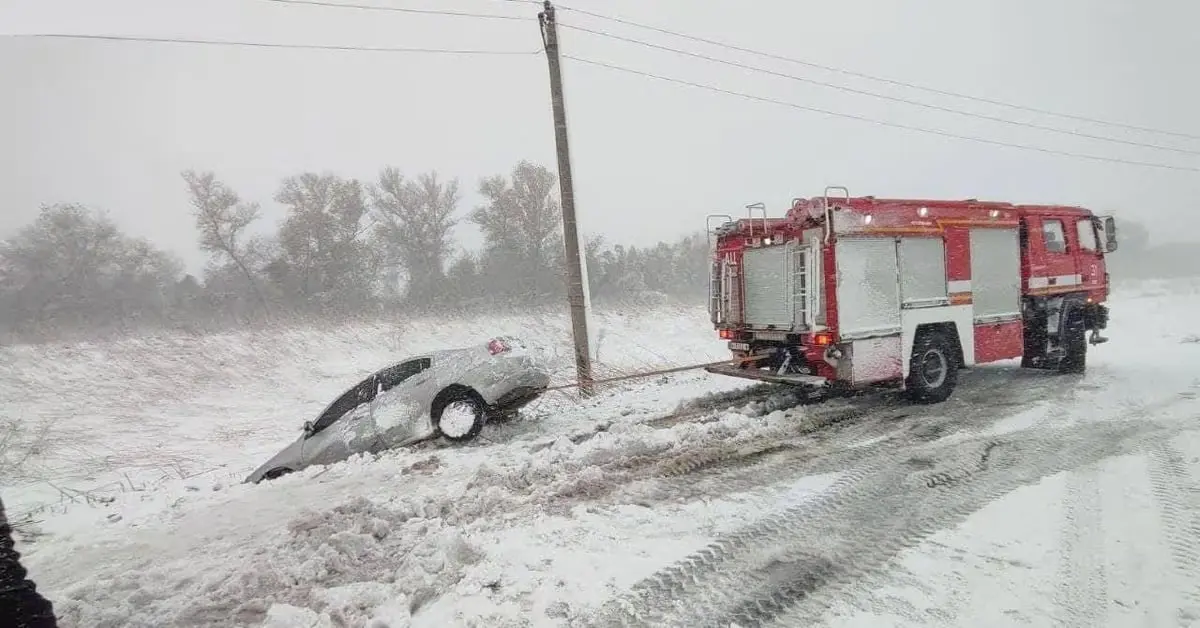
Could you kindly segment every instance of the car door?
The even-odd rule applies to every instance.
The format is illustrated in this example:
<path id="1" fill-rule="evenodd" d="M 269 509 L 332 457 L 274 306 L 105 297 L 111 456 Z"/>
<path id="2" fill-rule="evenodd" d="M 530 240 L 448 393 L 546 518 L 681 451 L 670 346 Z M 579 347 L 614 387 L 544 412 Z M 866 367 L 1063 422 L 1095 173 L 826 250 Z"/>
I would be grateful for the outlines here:
<path id="1" fill-rule="evenodd" d="M 1042 216 L 1039 221 L 1034 252 L 1039 253 L 1031 267 L 1029 288 L 1032 293 L 1053 294 L 1063 292 L 1078 286 L 1080 280 L 1076 257 L 1072 252 L 1075 227 L 1062 217 L 1054 216 Z"/>
<path id="2" fill-rule="evenodd" d="M 344 460 L 354 454 L 369 451 L 378 437 L 371 416 L 371 404 L 376 395 L 377 377 L 372 375 L 346 392 L 327 408 L 313 425 L 313 431 L 306 437 L 300 453 L 306 465 L 322 465 Z"/>
<path id="3" fill-rule="evenodd" d="M 422 396 L 418 391 L 427 383 L 430 361 L 429 357 L 420 357 L 396 364 L 377 373 L 376 393 L 371 412 L 377 438 L 372 450 L 377 451 L 406 442 L 420 435 L 421 428 L 418 421 L 424 409 L 420 401 Z"/>
<path id="4" fill-rule="evenodd" d="M 1102 247 L 1099 241 L 1096 225 L 1091 216 L 1086 216 L 1075 219 L 1075 228 L 1079 250 L 1078 261 L 1078 271 L 1081 277 L 1081 283 L 1085 288 L 1094 289 L 1104 286 L 1104 273 L 1102 263 Z"/>

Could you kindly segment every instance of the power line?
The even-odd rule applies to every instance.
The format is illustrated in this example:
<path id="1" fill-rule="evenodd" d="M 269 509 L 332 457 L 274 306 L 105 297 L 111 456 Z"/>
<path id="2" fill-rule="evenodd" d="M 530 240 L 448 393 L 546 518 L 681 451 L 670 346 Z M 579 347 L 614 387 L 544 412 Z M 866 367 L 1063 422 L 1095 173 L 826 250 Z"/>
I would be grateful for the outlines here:
<path id="1" fill-rule="evenodd" d="M 541 50 L 529 50 L 447 49 L 412 47 L 379 47 L 340 45 L 296 44 L 221 40 L 129 36 L 72 34 L 23 34 L 5 35 L 9 37 L 22 38 L 73 39 L 133 42 L 189 44 L 286 49 L 300 49 L 400 53 L 417 53 L 459 55 L 510 55 L 519 56 L 540 54 Z"/>
<path id="2" fill-rule="evenodd" d="M 1192 155 L 1200 155 L 1200 151 L 1096 135 L 1055 127 L 1025 122 L 921 102 L 880 93 L 848 87 L 751 65 L 618 35 L 603 31 L 562 23 L 562 27 L 624 42 L 674 53 L 685 56 L 779 77 L 821 86 L 841 91 L 924 108 L 937 111 L 981 119 L 1006 124 L 1090 139 Z"/>
<path id="3" fill-rule="evenodd" d="M 430 15 L 477 18 L 482 19 L 515 20 L 528 20 L 533 18 L 521 16 L 491 14 L 449 10 L 427 9 L 336 2 L 321 0 L 264 0 L 262 1 L 286 5 L 298 5 L 372 11 L 380 11 Z"/>
<path id="4" fill-rule="evenodd" d="M 778 105 L 838 117 L 890 127 L 990 145 L 1027 150 L 1082 159 L 1181 171 L 1200 172 L 1200 168 L 1152 162 L 1147 162 L 1073 152 L 957 134 L 939 130 L 891 122 L 863 116 L 813 107 L 790 102 L 756 95 L 647 72 L 604 62 L 568 55 L 562 55 L 567 59 L 626 73 L 739 97 L 746 99 Z"/>
<path id="5" fill-rule="evenodd" d="M 742 52 L 836 73 L 945 96 L 1051 116 L 1102 125 L 1195 140 L 1200 140 L 1200 135 L 1115 122 L 1073 114 L 1065 113 L 946 90 L 821 64 L 805 60 L 748 48 L 720 41 L 684 33 L 573 7 L 561 6 L 560 9 L 677 37 Z"/>

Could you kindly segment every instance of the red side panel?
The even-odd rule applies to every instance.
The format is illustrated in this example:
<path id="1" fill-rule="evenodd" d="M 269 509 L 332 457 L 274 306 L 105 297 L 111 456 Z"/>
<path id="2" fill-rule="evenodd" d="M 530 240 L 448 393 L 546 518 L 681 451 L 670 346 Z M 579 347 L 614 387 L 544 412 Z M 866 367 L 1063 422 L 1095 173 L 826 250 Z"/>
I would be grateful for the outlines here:
<path id="1" fill-rule="evenodd" d="M 1023 322 L 1019 320 L 998 323 L 977 325 L 974 329 L 975 355 L 975 363 L 984 363 L 1020 357 L 1023 355 Z"/>
<path id="2" fill-rule="evenodd" d="M 946 228 L 945 233 L 945 240 L 947 280 L 952 282 L 957 281 L 969 281 L 971 277 L 970 271 L 971 267 L 969 231 L 965 228 Z"/>
<path id="3" fill-rule="evenodd" d="M 836 332 L 840 323 L 838 318 L 837 285 L 837 265 L 834 245 L 823 245 L 823 283 L 822 287 L 825 304 L 826 326 L 829 330 Z"/>

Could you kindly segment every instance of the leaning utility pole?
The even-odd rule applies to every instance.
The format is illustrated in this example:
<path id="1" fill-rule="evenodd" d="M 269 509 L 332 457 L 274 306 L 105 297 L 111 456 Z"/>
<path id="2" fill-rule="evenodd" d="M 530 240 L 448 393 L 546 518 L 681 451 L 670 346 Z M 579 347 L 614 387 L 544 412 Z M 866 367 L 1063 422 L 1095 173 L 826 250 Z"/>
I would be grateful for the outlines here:
<path id="1" fill-rule="evenodd" d="M 544 0 L 544 12 L 538 13 L 549 70 L 557 154 L 567 271 L 567 288 L 572 324 L 577 375 L 582 396 L 590 396 L 593 392 L 593 379 L 591 367 L 589 334 L 587 320 L 587 289 L 583 282 L 582 264 L 574 201 L 573 182 L 568 145 L 568 138 L 555 9 L 549 0 Z"/>

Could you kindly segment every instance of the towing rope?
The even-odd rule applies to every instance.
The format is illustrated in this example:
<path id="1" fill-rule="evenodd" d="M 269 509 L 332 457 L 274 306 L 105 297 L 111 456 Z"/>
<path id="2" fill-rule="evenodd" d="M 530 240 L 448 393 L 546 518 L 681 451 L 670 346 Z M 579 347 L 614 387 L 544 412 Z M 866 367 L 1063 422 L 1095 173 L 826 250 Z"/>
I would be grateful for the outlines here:
<path id="1" fill-rule="evenodd" d="M 759 354 L 742 358 L 675 367 L 641 372 L 606 378 L 592 380 L 591 385 L 604 384 L 642 378 L 719 366 L 739 366 L 745 363 L 762 359 L 769 356 L 769 354 Z M 546 392 L 582 387 L 583 382 L 575 382 L 564 384 L 548 387 Z"/>

